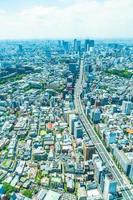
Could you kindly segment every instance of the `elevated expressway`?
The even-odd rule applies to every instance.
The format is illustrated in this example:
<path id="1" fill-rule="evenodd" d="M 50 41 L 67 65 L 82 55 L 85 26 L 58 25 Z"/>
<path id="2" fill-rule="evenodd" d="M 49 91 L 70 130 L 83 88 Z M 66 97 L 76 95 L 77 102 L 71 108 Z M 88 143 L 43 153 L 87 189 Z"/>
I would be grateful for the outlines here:
<path id="1" fill-rule="evenodd" d="M 112 158 L 112 157 L 104 145 L 94 129 L 92 125 L 89 121 L 84 111 L 84 109 L 82 105 L 81 98 L 80 96 L 82 91 L 82 86 L 84 81 L 83 74 L 83 59 L 81 59 L 80 64 L 80 71 L 79 78 L 75 86 L 75 90 L 74 97 L 76 112 L 77 112 L 84 127 L 88 135 L 91 139 L 97 150 L 102 159 L 110 170 L 114 176 L 117 181 L 119 188 L 121 188 L 122 196 L 123 194 L 123 199 L 128 200 L 133 200 L 133 194 L 127 187 L 125 180 L 124 174 L 121 173 Z"/>

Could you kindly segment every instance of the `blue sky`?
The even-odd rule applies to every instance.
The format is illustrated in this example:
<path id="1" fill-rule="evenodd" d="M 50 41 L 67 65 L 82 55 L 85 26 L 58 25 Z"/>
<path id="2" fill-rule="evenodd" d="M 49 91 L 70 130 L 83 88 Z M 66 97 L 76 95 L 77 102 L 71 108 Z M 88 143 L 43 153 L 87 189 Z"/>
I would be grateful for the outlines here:
<path id="1" fill-rule="evenodd" d="M 9 39 L 46 38 L 84 38 L 88 37 L 99 38 L 133 38 L 133 17 L 132 13 L 133 7 L 133 0 L 0 0 L 0 39 Z"/>
<path id="2" fill-rule="evenodd" d="M 16 11 L 18 11 L 25 8 L 30 8 L 32 6 L 44 5 L 45 6 L 57 6 L 62 7 L 72 4 L 72 3 L 77 1 L 74 0 L 0 0 L 0 8 L 10 10 L 8 11 L 13 11 L 13 9 Z"/>

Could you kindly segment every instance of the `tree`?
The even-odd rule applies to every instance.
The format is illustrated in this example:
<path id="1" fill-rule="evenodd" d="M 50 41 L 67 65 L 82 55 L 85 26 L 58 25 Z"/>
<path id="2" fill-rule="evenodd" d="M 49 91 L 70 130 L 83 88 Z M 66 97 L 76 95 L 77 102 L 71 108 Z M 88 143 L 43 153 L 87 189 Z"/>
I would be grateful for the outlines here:
<path id="1" fill-rule="evenodd" d="M 7 196 L 10 197 L 11 193 L 16 191 L 16 188 L 12 186 L 8 183 L 4 182 L 3 185 L 3 187 Z"/>
<path id="2" fill-rule="evenodd" d="M 33 192 L 32 190 L 27 189 L 23 189 L 22 192 L 23 195 L 29 198 L 32 198 Z"/>

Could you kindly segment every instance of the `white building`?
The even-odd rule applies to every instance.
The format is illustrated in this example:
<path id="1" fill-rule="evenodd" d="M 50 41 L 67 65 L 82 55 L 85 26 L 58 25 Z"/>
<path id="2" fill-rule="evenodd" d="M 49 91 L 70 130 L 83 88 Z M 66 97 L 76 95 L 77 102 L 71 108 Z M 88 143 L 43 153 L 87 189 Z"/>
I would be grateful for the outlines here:
<path id="1" fill-rule="evenodd" d="M 116 194 L 117 184 L 116 180 L 114 180 L 114 178 L 112 174 L 107 174 L 105 177 L 104 192 L 103 193 L 104 199 L 108 200 L 112 200 L 110 199 Z"/>

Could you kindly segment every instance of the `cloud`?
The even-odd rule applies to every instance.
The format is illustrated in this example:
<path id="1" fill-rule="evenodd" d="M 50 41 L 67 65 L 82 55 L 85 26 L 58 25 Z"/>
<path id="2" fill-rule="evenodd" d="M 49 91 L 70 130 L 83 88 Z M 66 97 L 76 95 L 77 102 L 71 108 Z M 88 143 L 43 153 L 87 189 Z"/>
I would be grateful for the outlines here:
<path id="1" fill-rule="evenodd" d="M 132 13 L 133 5 L 133 0 L 118 0 L 120 1 L 112 0 L 79 0 L 75 1 L 73 0 L 73 3 L 63 7 L 58 6 L 60 5 L 54 6 L 37 5 L 27 9 L 25 9 L 18 13 L 7 13 L 3 15 L 0 10 L 0 25 L 2 29 L 0 33 L 0 38 L 66 38 L 83 37 L 81 38 L 89 37 L 106 38 L 123 37 L 127 38 L 129 37 L 133 37 L 133 25 L 132 27 L 133 17 Z M 61 0 L 62 2 L 65 0 Z"/>
<path id="2" fill-rule="evenodd" d="M 0 9 L 0 15 L 5 15 L 6 14 L 6 10 Z"/>

